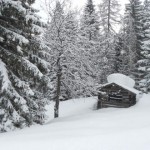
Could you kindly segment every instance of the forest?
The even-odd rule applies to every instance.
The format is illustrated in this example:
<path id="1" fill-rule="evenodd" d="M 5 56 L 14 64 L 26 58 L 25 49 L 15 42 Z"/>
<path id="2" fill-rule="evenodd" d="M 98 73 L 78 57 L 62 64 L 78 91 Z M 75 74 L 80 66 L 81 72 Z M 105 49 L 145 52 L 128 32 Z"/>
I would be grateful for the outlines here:
<path id="1" fill-rule="evenodd" d="M 113 73 L 120 73 L 132 77 L 136 82 L 137 89 L 146 93 L 150 93 L 150 0 L 130 0 L 125 6 L 124 14 L 121 14 L 121 5 L 118 0 L 101 0 L 99 4 L 95 5 L 93 0 L 87 0 L 82 11 L 72 9 L 71 4 L 68 0 L 55 0 L 51 3 L 45 2 L 48 19 L 46 23 L 41 21 L 41 17 L 37 14 L 39 10 L 32 7 L 36 0 L 0 0 L 0 132 L 5 132 L 19 128 L 27 127 L 36 124 L 44 124 L 47 118 L 45 106 L 50 104 L 51 100 L 55 102 L 54 109 L 54 118 L 59 118 L 59 103 L 66 100 L 85 97 L 97 96 L 97 87 L 102 84 L 106 83 L 107 76 Z"/>

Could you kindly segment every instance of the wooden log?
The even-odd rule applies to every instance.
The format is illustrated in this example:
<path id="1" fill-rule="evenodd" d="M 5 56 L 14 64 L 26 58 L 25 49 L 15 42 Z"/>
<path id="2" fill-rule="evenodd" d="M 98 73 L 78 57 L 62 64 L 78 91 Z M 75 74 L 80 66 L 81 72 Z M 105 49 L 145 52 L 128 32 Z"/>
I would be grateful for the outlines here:
<path id="1" fill-rule="evenodd" d="M 113 107 L 126 108 L 131 106 L 131 103 L 127 102 L 122 102 L 122 103 L 114 101 L 101 101 L 101 105 L 102 103 L 101 108 L 108 107 Z"/>

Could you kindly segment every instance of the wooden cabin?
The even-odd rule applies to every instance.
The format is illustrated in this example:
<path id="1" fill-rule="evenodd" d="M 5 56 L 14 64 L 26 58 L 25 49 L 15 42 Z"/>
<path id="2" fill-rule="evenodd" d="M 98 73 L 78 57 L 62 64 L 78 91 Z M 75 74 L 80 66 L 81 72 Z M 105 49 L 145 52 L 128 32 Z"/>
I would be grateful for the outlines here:
<path id="1" fill-rule="evenodd" d="M 98 110 L 100 108 L 112 107 L 125 108 L 132 106 L 136 104 L 136 98 L 137 96 L 140 92 L 137 90 L 133 88 L 125 86 L 126 85 L 121 85 L 117 83 L 108 83 L 104 85 L 98 90 L 98 101 L 97 106 Z"/>

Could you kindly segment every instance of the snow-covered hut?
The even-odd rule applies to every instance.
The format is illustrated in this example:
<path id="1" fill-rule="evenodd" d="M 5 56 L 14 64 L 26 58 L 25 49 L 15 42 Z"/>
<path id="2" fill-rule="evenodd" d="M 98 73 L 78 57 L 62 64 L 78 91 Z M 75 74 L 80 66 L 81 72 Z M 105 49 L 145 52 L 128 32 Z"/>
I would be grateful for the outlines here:
<path id="1" fill-rule="evenodd" d="M 142 93 L 134 88 L 135 82 L 134 80 L 129 77 L 122 74 L 116 73 L 108 76 L 107 81 L 108 79 L 108 83 L 104 85 L 102 85 L 99 89 L 98 99 L 98 103 L 97 107 L 99 108 L 108 107 L 122 107 L 124 108 L 129 107 L 135 104 L 136 104 L 137 97 Z"/>

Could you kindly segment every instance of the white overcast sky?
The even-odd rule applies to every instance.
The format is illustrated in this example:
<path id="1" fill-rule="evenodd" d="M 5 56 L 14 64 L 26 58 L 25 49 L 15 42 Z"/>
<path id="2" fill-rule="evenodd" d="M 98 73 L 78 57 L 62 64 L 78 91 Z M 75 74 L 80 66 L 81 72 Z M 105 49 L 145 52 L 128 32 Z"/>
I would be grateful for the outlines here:
<path id="1" fill-rule="evenodd" d="M 47 16 L 45 12 L 42 10 L 41 6 L 44 1 L 45 0 L 36 0 L 36 3 L 34 5 L 35 8 L 40 10 L 39 14 L 42 18 L 42 20 L 46 20 Z M 87 0 L 71 0 L 72 3 L 74 7 L 76 7 L 80 9 L 81 8 L 86 4 Z M 122 6 L 121 10 L 122 8 L 121 12 L 123 13 L 124 12 L 124 8 L 126 7 L 124 7 L 127 2 L 128 4 L 128 0 L 118 0 L 118 3 L 119 1 Z M 95 5 L 99 4 L 101 0 L 93 0 L 93 2 Z"/>

